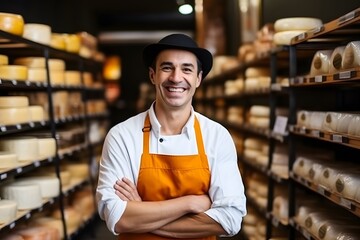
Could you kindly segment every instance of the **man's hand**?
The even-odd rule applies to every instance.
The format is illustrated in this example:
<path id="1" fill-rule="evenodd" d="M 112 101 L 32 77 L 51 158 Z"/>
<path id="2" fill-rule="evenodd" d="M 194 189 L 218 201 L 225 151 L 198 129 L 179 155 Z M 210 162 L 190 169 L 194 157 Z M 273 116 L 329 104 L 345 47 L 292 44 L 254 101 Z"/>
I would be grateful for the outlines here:
<path id="1" fill-rule="evenodd" d="M 142 200 L 137 191 L 135 184 L 134 184 L 128 179 L 124 177 L 120 180 L 117 180 L 114 186 L 115 192 L 117 196 L 119 196 L 120 199 L 124 201 L 137 201 L 141 202 Z"/>

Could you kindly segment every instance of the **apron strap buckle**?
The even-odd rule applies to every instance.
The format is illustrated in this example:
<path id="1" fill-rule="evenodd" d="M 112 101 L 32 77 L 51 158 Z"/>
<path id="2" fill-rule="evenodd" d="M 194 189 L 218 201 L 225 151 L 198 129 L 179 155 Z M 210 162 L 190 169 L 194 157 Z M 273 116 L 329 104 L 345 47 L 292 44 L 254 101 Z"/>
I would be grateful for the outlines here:
<path id="1" fill-rule="evenodd" d="M 151 125 L 149 126 L 145 126 L 142 128 L 142 132 L 150 132 L 151 130 Z"/>

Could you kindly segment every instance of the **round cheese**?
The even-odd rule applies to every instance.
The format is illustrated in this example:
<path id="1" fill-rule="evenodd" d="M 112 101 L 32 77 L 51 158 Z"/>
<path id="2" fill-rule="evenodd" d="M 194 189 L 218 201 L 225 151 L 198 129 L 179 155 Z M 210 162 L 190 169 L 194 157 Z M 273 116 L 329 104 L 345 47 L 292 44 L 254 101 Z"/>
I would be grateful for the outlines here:
<path id="1" fill-rule="evenodd" d="M 330 64 L 329 73 L 334 73 L 338 72 L 343 69 L 342 66 L 342 60 L 344 51 L 346 46 L 339 46 L 334 49 L 330 58 Z"/>
<path id="2" fill-rule="evenodd" d="M 18 137 L 14 138 L 0 139 L 0 151 L 6 151 L 17 154 L 18 160 L 19 161 L 32 161 L 38 159 L 39 155 L 38 148 L 38 141 L 36 138 L 32 137 Z"/>
<path id="3" fill-rule="evenodd" d="M 282 196 L 277 196 L 274 198 L 273 205 L 273 210 L 272 210 L 274 215 L 279 219 L 287 222 L 288 218 L 288 199 Z"/>
<path id="4" fill-rule="evenodd" d="M 358 187 L 360 184 L 360 171 L 356 171 L 356 172 L 343 173 L 339 173 L 336 179 L 335 185 L 334 189 L 345 198 L 355 200 L 356 190 L 357 192 Z"/>
<path id="5" fill-rule="evenodd" d="M 42 202 L 40 186 L 37 184 L 28 183 L 24 182 L 13 182 L 2 186 L 1 191 L 1 197 L 5 199 L 12 200 L 16 202 L 19 210 L 27 210 L 41 207 L 42 206 Z"/>
<path id="6" fill-rule="evenodd" d="M 28 70 L 26 66 L 14 65 L 1 65 L 0 68 L 0 78 L 11 80 L 17 80 L 24 81 L 28 79 Z"/>
<path id="7" fill-rule="evenodd" d="M 9 61 L 8 60 L 8 56 L 0 54 L 0 65 L 8 65 Z"/>
<path id="8" fill-rule="evenodd" d="M 347 132 L 349 135 L 360 136 L 359 132 L 358 134 L 357 132 L 357 129 L 360 125 L 360 115 L 354 115 L 348 126 L 348 130 Z"/>
<path id="9" fill-rule="evenodd" d="M 62 70 L 50 70 L 50 81 L 52 85 L 64 85 L 65 83 L 65 72 Z"/>
<path id="10" fill-rule="evenodd" d="M 253 105 L 252 107 L 251 105 L 249 112 L 251 116 L 262 117 L 269 117 L 270 113 L 270 108 L 267 106 Z"/>
<path id="11" fill-rule="evenodd" d="M 308 124 L 308 127 L 312 129 L 322 130 L 323 126 L 323 123 L 327 113 L 323 112 L 313 111 L 315 112 L 311 112 L 310 116 L 310 120 Z"/>
<path id="12" fill-rule="evenodd" d="M 343 53 L 342 64 L 343 69 L 349 69 L 354 68 L 360 66 L 360 41 L 352 41 L 354 42 L 350 42 L 347 44 Z"/>
<path id="13" fill-rule="evenodd" d="M 89 165 L 86 163 L 71 163 L 73 164 L 68 164 L 66 167 L 66 171 L 67 169 L 70 173 L 72 178 L 74 178 L 85 179 L 89 177 Z"/>
<path id="14" fill-rule="evenodd" d="M 51 39 L 51 28 L 49 25 L 33 23 L 26 23 L 24 26 L 23 37 L 33 41 L 36 42 L 47 45 L 50 45 Z"/>
<path id="15" fill-rule="evenodd" d="M 81 75 L 80 71 L 73 71 L 67 70 L 69 71 L 65 71 L 65 84 L 71 86 L 80 86 L 81 84 Z"/>
<path id="16" fill-rule="evenodd" d="M 0 96 L 0 108 L 10 108 L 25 107 L 29 106 L 29 101 L 28 97 L 24 96 Z"/>
<path id="17" fill-rule="evenodd" d="M 43 57 L 21 57 L 23 58 L 18 58 L 14 60 L 14 64 L 18 65 L 22 65 L 26 66 L 30 68 L 46 68 L 46 62 L 45 64 L 46 59 Z M 48 61 L 50 71 L 51 70 L 65 70 L 65 61 L 60 59 L 49 59 Z"/>
<path id="18" fill-rule="evenodd" d="M 274 43 L 277 45 L 290 45 L 292 38 L 301 34 L 305 31 L 303 30 L 291 30 L 293 31 L 288 31 L 278 32 L 274 34 Z"/>
<path id="19" fill-rule="evenodd" d="M 64 50 L 66 49 L 65 39 L 64 38 L 61 34 L 53 33 L 52 32 L 50 46 L 57 49 Z"/>
<path id="20" fill-rule="evenodd" d="M 80 223 L 81 225 L 82 219 L 80 213 L 79 213 L 72 207 L 66 207 L 64 210 L 65 219 L 66 225 L 70 233 L 71 232 L 79 227 Z M 58 209 L 54 211 L 52 215 L 55 219 L 61 219 L 61 213 L 59 209 Z"/>
<path id="21" fill-rule="evenodd" d="M 28 71 L 28 80 L 34 82 L 46 82 L 47 80 L 47 73 L 45 68 L 29 68 Z"/>
<path id="22" fill-rule="evenodd" d="M 19 178 L 16 182 L 23 183 L 27 183 L 38 184 L 40 187 L 41 193 L 41 197 L 44 198 L 51 198 L 56 197 L 59 195 L 60 189 L 60 184 L 59 179 L 55 177 L 45 176 L 39 176 L 37 177 L 29 177 Z"/>
<path id="23" fill-rule="evenodd" d="M 261 151 L 263 146 L 267 143 L 266 142 L 260 139 L 252 138 L 246 138 L 244 142 L 244 147 L 247 149 L 253 149 L 259 151 Z"/>
<path id="24" fill-rule="evenodd" d="M 19 107 L 15 108 L 0 108 L 0 125 L 13 125 L 30 122 L 31 120 L 30 112 L 29 107 Z"/>
<path id="25" fill-rule="evenodd" d="M 270 76 L 270 72 L 271 73 L 269 68 L 261 67 L 250 67 L 245 70 L 245 77 L 248 78 L 252 78 L 264 76 Z"/>
<path id="26" fill-rule="evenodd" d="M 31 121 L 33 122 L 37 122 L 45 120 L 45 116 L 43 107 L 42 106 L 32 105 L 33 106 L 29 106 L 30 116 Z"/>
<path id="27" fill-rule="evenodd" d="M 338 118 L 338 122 L 336 127 L 336 131 L 340 133 L 346 134 L 348 133 L 348 129 L 351 122 L 354 117 L 354 115 L 353 114 L 343 113 L 339 113 Z"/>
<path id="28" fill-rule="evenodd" d="M 14 220 L 16 216 L 17 210 L 17 205 L 16 201 L 8 200 L 0 200 L 0 225 L 3 224 L 7 223 Z"/>
<path id="29" fill-rule="evenodd" d="M 51 238 L 54 239 L 64 239 L 64 232 L 62 220 L 53 218 L 51 217 L 38 217 L 40 218 L 35 218 L 34 221 L 35 225 L 40 226 L 42 226 L 48 228 L 52 228 L 56 229 L 59 235 L 59 237 L 57 238 Z"/>
<path id="30" fill-rule="evenodd" d="M 41 158 L 45 158 L 54 157 L 56 153 L 56 140 L 53 138 L 38 138 L 38 147 L 39 155 Z"/>
<path id="31" fill-rule="evenodd" d="M 92 86 L 94 81 L 93 78 L 92 74 L 89 72 L 83 72 L 83 77 L 84 85 L 88 87 L 91 87 Z"/>
<path id="32" fill-rule="evenodd" d="M 75 34 L 63 34 L 63 35 L 65 42 L 65 46 L 66 46 L 65 50 L 69 52 L 75 53 L 79 53 L 81 45 L 81 40 L 79 36 Z"/>
<path id="33" fill-rule="evenodd" d="M 15 167 L 18 165 L 17 155 L 13 153 L 9 152 L 0 151 L 0 169 L 14 168 Z"/>
<path id="34" fill-rule="evenodd" d="M 17 14 L 8 13 L 0 12 L 0 30 L 4 31 L 17 35 L 22 35 L 24 28 L 24 20 L 22 16 Z"/>
<path id="35" fill-rule="evenodd" d="M 260 128 L 269 128 L 270 126 L 270 119 L 267 117 L 257 117 L 251 116 L 249 119 L 249 123 L 254 126 Z"/>
<path id="36" fill-rule="evenodd" d="M 303 110 L 301 110 L 297 112 L 297 125 L 303 127 L 309 127 L 310 123 L 310 118 L 311 112 Z"/>
<path id="37" fill-rule="evenodd" d="M 340 114 L 336 112 L 327 112 L 325 117 L 324 120 L 323 125 L 323 129 L 327 131 L 334 132 L 336 131 L 340 116 Z"/>
<path id="38" fill-rule="evenodd" d="M 290 31 L 295 30 L 305 30 L 305 31 L 318 27 L 322 26 L 322 22 L 321 20 L 317 18 L 301 17 L 293 17 L 289 18 L 284 18 L 276 20 L 274 24 L 274 28 L 276 32 Z"/>
<path id="39" fill-rule="evenodd" d="M 333 50 L 319 50 L 321 51 L 317 51 L 313 57 L 310 70 L 310 75 L 312 76 L 323 75 L 329 73 L 330 63 L 331 56 L 333 52 Z"/>

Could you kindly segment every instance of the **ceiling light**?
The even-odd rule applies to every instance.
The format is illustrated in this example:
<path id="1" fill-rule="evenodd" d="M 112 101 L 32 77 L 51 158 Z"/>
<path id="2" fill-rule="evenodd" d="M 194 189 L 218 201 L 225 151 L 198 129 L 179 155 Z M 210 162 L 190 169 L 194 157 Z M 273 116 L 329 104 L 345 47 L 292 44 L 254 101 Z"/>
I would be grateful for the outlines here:
<path id="1" fill-rule="evenodd" d="M 193 7 L 189 4 L 184 4 L 180 6 L 179 7 L 178 9 L 181 14 L 185 15 L 189 14 L 193 12 Z"/>

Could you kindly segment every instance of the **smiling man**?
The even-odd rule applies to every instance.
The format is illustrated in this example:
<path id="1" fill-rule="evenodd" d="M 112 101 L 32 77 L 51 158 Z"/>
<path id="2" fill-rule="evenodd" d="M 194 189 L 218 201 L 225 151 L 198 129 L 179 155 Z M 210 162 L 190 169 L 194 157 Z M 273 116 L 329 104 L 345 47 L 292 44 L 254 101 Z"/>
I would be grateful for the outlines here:
<path id="1" fill-rule="evenodd" d="M 119 235 L 119 239 L 151 240 L 184 238 L 189 239 L 216 239 L 216 236 L 232 236 L 240 231 L 242 219 L 246 213 L 246 202 L 243 183 L 238 169 L 236 149 L 229 133 L 223 126 L 194 111 L 192 104 L 192 99 L 203 78 L 208 74 L 212 67 L 212 56 L 210 52 L 198 46 L 190 37 L 182 34 L 172 34 L 162 39 L 157 43 L 149 45 L 143 50 L 143 59 L 149 70 L 149 77 L 156 90 L 156 98 L 148 111 L 139 114 L 113 127 L 109 132 L 104 143 L 97 189 L 97 199 L 99 214 L 105 220 L 110 231 Z"/>

